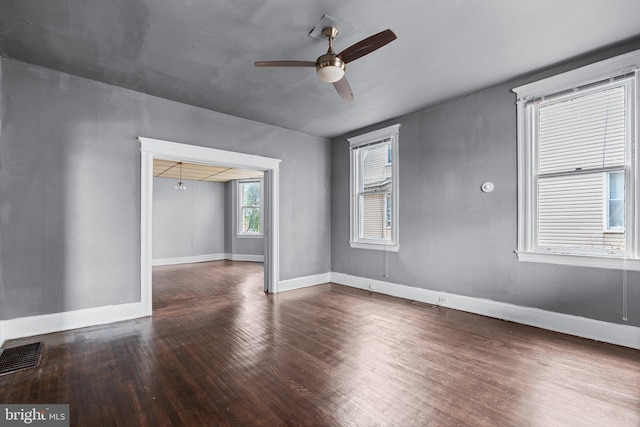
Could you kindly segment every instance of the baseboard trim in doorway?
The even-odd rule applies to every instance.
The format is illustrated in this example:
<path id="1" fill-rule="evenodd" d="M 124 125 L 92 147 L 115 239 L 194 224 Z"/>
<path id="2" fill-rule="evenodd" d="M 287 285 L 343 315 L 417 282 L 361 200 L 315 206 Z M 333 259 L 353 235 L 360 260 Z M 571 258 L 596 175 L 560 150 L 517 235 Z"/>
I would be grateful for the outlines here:
<path id="1" fill-rule="evenodd" d="M 260 262 L 264 262 L 264 255 L 260 255 L 238 254 L 227 254 L 227 258 L 226 259 L 233 261 L 241 261 Z"/>
<path id="2" fill-rule="evenodd" d="M 152 266 L 176 265 L 179 264 L 196 263 L 214 261 L 222 260 L 241 261 L 264 262 L 264 256 L 262 255 L 234 254 L 228 253 L 219 253 L 215 254 L 210 254 L 191 256 L 169 258 L 153 259 L 152 262 Z"/>
<path id="3" fill-rule="evenodd" d="M 360 277 L 341 273 L 331 272 L 331 282 L 352 287 L 388 295 L 445 307 L 505 320 L 549 330 L 640 350 L 640 327 L 607 322 L 588 318 L 506 303 L 480 298 L 458 295 Z"/>
<path id="4" fill-rule="evenodd" d="M 92 326 L 105 324 L 138 318 L 147 316 L 141 303 L 136 302 L 77 310 L 11 319 L 0 322 L 0 346 L 8 340 L 33 336 Z"/>
<path id="5" fill-rule="evenodd" d="M 208 254 L 192 256 L 179 257 L 156 259 L 152 259 L 152 266 L 173 265 L 178 264 L 195 263 L 213 261 L 229 259 L 230 254 L 224 253 L 219 253 L 215 254 Z"/>
<path id="6" fill-rule="evenodd" d="M 290 279 L 280 281 L 278 287 L 278 292 L 282 292 L 292 290 L 313 286 L 330 282 L 331 280 L 331 272 L 313 275 Z"/>

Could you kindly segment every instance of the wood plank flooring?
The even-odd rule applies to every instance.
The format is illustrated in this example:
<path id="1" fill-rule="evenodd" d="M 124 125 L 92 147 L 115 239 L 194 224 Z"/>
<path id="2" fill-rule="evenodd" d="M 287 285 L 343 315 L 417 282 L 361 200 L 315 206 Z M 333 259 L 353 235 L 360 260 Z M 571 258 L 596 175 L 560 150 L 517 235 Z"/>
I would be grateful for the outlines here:
<path id="1" fill-rule="evenodd" d="M 525 426 L 640 426 L 640 352 L 489 318 L 330 284 L 272 295 L 262 292 L 262 266 L 257 263 L 219 261 L 153 268 L 154 317 L 6 342 L 5 347 L 41 340 L 45 343 L 40 367 L 0 377 L 0 403 L 70 403 L 71 426 Z"/>

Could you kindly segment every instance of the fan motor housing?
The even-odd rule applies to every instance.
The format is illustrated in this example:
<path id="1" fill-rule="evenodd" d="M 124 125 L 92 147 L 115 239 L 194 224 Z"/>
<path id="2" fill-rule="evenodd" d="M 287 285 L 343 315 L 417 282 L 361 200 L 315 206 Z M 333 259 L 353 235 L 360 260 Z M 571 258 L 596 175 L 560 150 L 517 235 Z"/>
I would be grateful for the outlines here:
<path id="1" fill-rule="evenodd" d="M 329 54 L 329 53 L 319 57 L 316 62 L 316 70 L 318 71 L 323 68 L 327 66 L 333 66 L 341 68 L 342 70 L 346 70 L 346 64 L 335 54 Z"/>

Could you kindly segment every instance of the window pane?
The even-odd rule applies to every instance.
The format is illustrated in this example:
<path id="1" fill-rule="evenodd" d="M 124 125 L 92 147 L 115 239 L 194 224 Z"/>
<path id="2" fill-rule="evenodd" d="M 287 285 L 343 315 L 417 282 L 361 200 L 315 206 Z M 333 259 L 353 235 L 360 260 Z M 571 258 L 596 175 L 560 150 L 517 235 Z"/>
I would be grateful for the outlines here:
<path id="1" fill-rule="evenodd" d="M 538 145 L 540 174 L 624 165 L 625 159 L 625 87 L 616 87 L 558 102 L 540 106 L 538 111 L 539 127 L 539 138 Z"/>
<path id="2" fill-rule="evenodd" d="M 610 229 L 624 229 L 624 201 L 616 200 L 610 200 L 609 203 L 609 214 L 608 223 Z"/>
<path id="3" fill-rule="evenodd" d="M 251 232 L 260 233 L 260 208 L 250 208 L 244 207 L 242 215 L 243 219 L 243 232 Z"/>
<path id="4" fill-rule="evenodd" d="M 385 201 L 385 193 L 372 193 L 370 194 L 364 194 L 360 197 L 362 209 L 361 214 L 362 222 L 361 233 L 360 237 L 365 239 L 388 240 L 391 238 L 390 233 L 385 233 L 385 213 L 384 209 Z"/>
<path id="5" fill-rule="evenodd" d="M 363 191 L 368 192 L 376 190 L 380 190 L 385 184 L 390 186 L 392 171 L 391 165 L 386 163 L 388 153 L 387 148 L 390 144 L 382 143 L 361 150 L 361 162 Z"/>
<path id="6" fill-rule="evenodd" d="M 608 195 L 607 208 L 608 215 L 607 220 L 607 228 L 615 230 L 615 231 L 624 229 L 624 215 L 625 211 L 624 194 L 624 172 L 612 172 L 608 174 L 609 187 L 607 190 Z"/>
<path id="7" fill-rule="evenodd" d="M 625 245 L 624 234 L 614 234 L 606 233 L 604 229 L 605 222 L 603 204 L 604 185 L 606 180 L 603 172 L 577 175 L 543 178 L 538 179 L 538 245 L 545 247 L 555 247 L 597 249 L 622 250 Z"/>
<path id="8" fill-rule="evenodd" d="M 385 196 L 385 227 L 391 227 L 391 222 L 392 202 L 391 195 L 392 194 L 388 193 Z"/>
<path id="9" fill-rule="evenodd" d="M 247 182 L 241 184 L 242 192 L 242 206 L 260 206 L 260 182 Z"/>
<path id="10" fill-rule="evenodd" d="M 246 233 L 251 234 L 255 233 L 260 234 L 260 219 L 261 211 L 260 207 L 261 183 L 260 181 L 241 181 L 238 183 L 239 199 L 239 206 L 238 213 L 239 217 L 238 221 L 239 233 Z"/>
<path id="11" fill-rule="evenodd" d="M 609 199 L 621 200 L 624 199 L 624 174 L 621 172 L 614 172 L 609 174 Z"/>
<path id="12" fill-rule="evenodd" d="M 359 237 L 363 239 L 391 241 L 391 205 L 392 169 L 392 165 L 388 162 L 391 143 L 387 142 L 382 142 L 359 150 L 359 161 L 361 173 L 359 207 L 360 218 Z"/>

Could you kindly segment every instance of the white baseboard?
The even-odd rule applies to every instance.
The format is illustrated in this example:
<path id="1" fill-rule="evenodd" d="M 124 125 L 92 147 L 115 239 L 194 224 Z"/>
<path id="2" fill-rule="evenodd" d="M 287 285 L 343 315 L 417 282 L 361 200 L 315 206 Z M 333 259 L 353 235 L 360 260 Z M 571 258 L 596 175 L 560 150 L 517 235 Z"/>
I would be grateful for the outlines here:
<path id="1" fill-rule="evenodd" d="M 179 257 L 172 258 L 154 259 L 152 261 L 152 266 L 172 265 L 176 264 L 195 263 L 228 259 L 229 254 L 223 253 L 216 254 L 209 254 L 193 256 Z"/>
<path id="2" fill-rule="evenodd" d="M 229 256 L 226 258 L 232 261 L 245 261 L 260 262 L 264 262 L 264 255 L 253 255 L 233 254 L 226 254 Z"/>
<path id="3" fill-rule="evenodd" d="M 281 292 L 330 282 L 389 295 L 515 322 L 545 329 L 632 348 L 640 350 L 640 328 L 632 326 L 612 323 L 581 317 L 484 299 L 435 291 L 339 273 L 332 272 L 279 281 L 278 291 Z M 0 321 L 0 346 L 8 340 L 109 323 L 133 319 L 148 315 L 141 303 L 137 302 L 20 318 Z"/>
<path id="4" fill-rule="evenodd" d="M 8 340 L 74 329 L 133 319 L 146 316 L 143 306 L 140 302 L 92 308 L 12 319 L 0 322 L 0 345 Z"/>
<path id="5" fill-rule="evenodd" d="M 339 273 L 331 272 L 331 282 L 370 291 L 455 309 L 505 320 L 558 332 L 636 349 L 640 349 L 640 328 L 632 326 L 612 323 L 576 316 L 479 298 L 458 295 L 435 291 Z"/>
<path id="6" fill-rule="evenodd" d="M 307 287 L 314 286 L 320 284 L 327 283 L 331 281 L 331 272 L 307 276 L 291 279 L 280 281 L 278 285 L 278 292 L 282 292 Z"/>
<path id="7" fill-rule="evenodd" d="M 152 266 L 174 265 L 178 264 L 195 263 L 222 260 L 243 261 L 264 262 L 264 255 L 249 255 L 225 253 L 219 253 L 217 254 L 210 254 L 191 256 L 170 258 L 154 259 L 152 261 Z"/>

